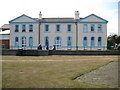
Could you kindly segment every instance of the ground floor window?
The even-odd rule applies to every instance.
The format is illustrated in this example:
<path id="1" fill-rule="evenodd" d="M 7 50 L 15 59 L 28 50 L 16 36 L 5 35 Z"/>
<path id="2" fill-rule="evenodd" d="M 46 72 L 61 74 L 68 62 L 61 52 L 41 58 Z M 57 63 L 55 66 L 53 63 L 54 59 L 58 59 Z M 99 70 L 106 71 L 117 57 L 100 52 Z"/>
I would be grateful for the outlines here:
<path id="1" fill-rule="evenodd" d="M 46 35 L 45 40 L 45 46 L 49 46 L 49 39 Z"/>
<path id="2" fill-rule="evenodd" d="M 93 37 L 91 37 L 91 46 L 95 46 L 95 38 Z"/>
<path id="3" fill-rule="evenodd" d="M 15 37 L 15 47 L 19 47 L 19 38 L 17 37 Z"/>
<path id="4" fill-rule="evenodd" d="M 100 37 L 98 37 L 98 46 L 102 46 L 102 38 Z"/>
<path id="5" fill-rule="evenodd" d="M 29 37 L 29 46 L 32 47 L 33 45 L 33 37 Z"/>
<path id="6" fill-rule="evenodd" d="M 61 38 L 59 36 L 55 38 L 55 47 L 57 48 L 61 48 Z"/>
<path id="7" fill-rule="evenodd" d="M 26 46 L 26 37 L 22 37 L 22 48 L 25 48 Z"/>
<path id="8" fill-rule="evenodd" d="M 72 38 L 69 36 L 67 39 L 67 44 L 68 48 L 70 46 L 72 46 Z"/>
<path id="9" fill-rule="evenodd" d="M 83 40 L 83 46 L 87 46 L 87 37 L 84 37 Z"/>

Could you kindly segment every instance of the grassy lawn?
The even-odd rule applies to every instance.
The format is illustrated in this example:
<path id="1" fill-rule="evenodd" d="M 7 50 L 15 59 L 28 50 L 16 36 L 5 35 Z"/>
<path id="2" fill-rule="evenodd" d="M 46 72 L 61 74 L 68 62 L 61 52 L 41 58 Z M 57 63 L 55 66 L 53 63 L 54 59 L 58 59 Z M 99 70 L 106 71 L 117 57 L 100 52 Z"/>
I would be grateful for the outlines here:
<path id="1" fill-rule="evenodd" d="M 116 61 L 118 60 L 118 56 L 59 56 L 55 55 L 57 56 L 4 56 L 2 57 L 3 61 L 2 64 L 3 62 L 2 68 L 3 66 L 3 74 L 2 72 L 3 83 L 2 81 L 3 88 L 87 88 L 101 88 L 105 86 L 94 85 L 86 83 L 81 83 L 73 80 L 74 78 L 90 71 L 95 69 L 112 61 Z M 31 60 L 32 60 L 32 62 L 28 61 Z M 12 60 L 11 61 L 11 62 L 8 61 Z M 24 61 L 24 62 L 21 61 L 25 60 Z M 49 61 L 50 60 L 52 61 Z"/>

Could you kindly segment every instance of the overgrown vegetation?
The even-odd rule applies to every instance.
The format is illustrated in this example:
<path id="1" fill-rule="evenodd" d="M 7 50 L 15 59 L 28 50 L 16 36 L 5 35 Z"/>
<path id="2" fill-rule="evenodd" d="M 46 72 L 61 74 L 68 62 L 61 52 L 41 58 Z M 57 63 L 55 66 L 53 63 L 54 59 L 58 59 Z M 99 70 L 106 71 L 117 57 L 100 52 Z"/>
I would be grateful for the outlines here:
<path id="1" fill-rule="evenodd" d="M 109 35 L 107 39 L 107 48 L 110 50 L 120 50 L 120 36 L 119 36 L 115 34 L 111 35 Z"/>

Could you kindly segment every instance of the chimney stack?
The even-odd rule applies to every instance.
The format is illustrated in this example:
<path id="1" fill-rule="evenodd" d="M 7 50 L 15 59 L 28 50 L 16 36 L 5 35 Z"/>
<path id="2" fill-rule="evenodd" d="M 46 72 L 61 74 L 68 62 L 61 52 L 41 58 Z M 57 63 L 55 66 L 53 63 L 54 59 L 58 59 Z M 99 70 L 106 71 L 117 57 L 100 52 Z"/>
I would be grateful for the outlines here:
<path id="1" fill-rule="evenodd" d="M 39 19 L 42 19 L 42 15 L 41 10 L 39 14 Z"/>
<path id="2" fill-rule="evenodd" d="M 75 11 L 75 19 L 79 19 L 79 11 Z"/>

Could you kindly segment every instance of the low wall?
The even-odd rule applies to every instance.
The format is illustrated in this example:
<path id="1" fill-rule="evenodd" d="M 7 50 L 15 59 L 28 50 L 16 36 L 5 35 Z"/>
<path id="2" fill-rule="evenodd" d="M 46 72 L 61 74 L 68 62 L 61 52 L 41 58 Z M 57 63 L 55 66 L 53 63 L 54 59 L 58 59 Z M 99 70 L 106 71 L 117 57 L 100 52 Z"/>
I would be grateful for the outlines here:
<path id="1" fill-rule="evenodd" d="M 54 50 L 56 51 L 51 50 L 50 52 L 49 50 L 49 55 L 120 55 L 120 51 L 82 51 L 80 50 L 76 51 L 72 51 L 68 50 L 70 51 L 62 50 Z"/>
<path id="2" fill-rule="evenodd" d="M 14 50 L 6 49 L 4 50 L 2 50 L 2 55 L 16 55 L 17 51 L 18 50 Z"/>
<path id="3" fill-rule="evenodd" d="M 85 51 L 77 50 L 79 51 L 67 50 L 21 50 L 23 51 L 19 53 L 18 50 L 14 50 L 6 49 L 7 50 L 2 50 L 2 55 L 20 55 L 20 54 L 24 56 L 41 56 L 56 55 L 120 55 L 120 51 Z"/>
<path id="4" fill-rule="evenodd" d="M 24 55 L 22 56 L 45 56 L 49 55 L 49 51 L 45 50 L 23 50 L 22 54 Z"/>
<path id="5" fill-rule="evenodd" d="M 22 52 L 17 50 L 4 49 L 6 50 L 2 50 L 2 55 L 18 55 L 18 57 L 21 53 L 21 56 L 45 56 L 49 55 L 49 51 L 45 50 L 23 50 Z"/>

